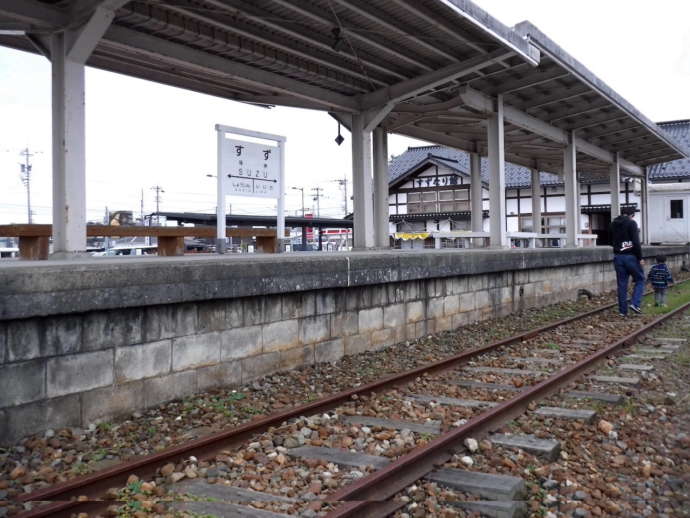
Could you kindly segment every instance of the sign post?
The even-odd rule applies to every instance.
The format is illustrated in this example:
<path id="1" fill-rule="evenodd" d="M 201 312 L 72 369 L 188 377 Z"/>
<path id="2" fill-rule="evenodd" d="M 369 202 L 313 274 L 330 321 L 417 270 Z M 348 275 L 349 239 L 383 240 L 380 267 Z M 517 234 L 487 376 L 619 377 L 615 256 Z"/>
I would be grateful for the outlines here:
<path id="1" fill-rule="evenodd" d="M 276 228 L 278 251 L 283 251 L 282 243 L 285 233 L 284 200 L 285 143 L 286 137 L 216 124 L 217 138 L 217 179 L 218 183 L 217 220 L 217 252 L 223 254 L 226 250 L 226 196 L 233 195 L 277 199 L 277 223 Z M 227 134 L 249 137 L 254 140 L 243 140 L 231 137 Z M 275 142 L 275 145 L 255 142 L 256 139 Z"/>

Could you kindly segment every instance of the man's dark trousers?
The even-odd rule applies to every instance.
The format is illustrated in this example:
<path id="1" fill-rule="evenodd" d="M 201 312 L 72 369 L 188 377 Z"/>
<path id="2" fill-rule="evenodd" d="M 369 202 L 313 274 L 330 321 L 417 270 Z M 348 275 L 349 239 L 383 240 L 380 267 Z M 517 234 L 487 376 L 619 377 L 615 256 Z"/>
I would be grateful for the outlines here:
<path id="1" fill-rule="evenodd" d="M 618 254 L 614 256 L 614 265 L 617 276 L 617 283 L 619 312 L 626 316 L 628 312 L 628 296 L 627 296 L 629 277 L 632 277 L 634 283 L 633 296 L 632 294 L 631 304 L 639 308 L 640 306 L 644 289 L 645 279 L 644 272 L 639 261 L 634 255 L 628 254 Z"/>

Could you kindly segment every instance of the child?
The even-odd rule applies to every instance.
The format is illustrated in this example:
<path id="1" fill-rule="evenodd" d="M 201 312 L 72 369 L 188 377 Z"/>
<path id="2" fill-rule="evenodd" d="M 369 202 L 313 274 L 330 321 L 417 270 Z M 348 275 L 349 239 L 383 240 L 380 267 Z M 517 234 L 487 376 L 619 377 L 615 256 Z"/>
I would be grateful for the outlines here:
<path id="1" fill-rule="evenodd" d="M 666 257 L 662 255 L 656 257 L 656 264 L 653 265 L 649 271 L 647 281 L 651 283 L 654 289 L 655 297 L 655 306 L 666 307 L 666 292 L 669 285 L 674 283 L 671 273 L 665 263 L 666 261 Z"/>

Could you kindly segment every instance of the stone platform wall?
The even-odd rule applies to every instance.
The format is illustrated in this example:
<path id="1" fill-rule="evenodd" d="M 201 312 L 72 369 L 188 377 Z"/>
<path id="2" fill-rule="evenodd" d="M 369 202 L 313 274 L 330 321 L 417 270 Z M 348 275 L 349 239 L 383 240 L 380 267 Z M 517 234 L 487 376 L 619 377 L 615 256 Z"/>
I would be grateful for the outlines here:
<path id="1" fill-rule="evenodd" d="M 455 271 L 443 261 L 423 272 L 405 273 L 411 279 L 395 280 L 361 277 L 363 269 L 354 270 L 347 260 L 347 285 L 301 290 L 293 285 L 286 292 L 227 297 L 220 291 L 210 300 L 196 300 L 189 294 L 167 304 L 135 305 L 125 299 L 114 302 L 92 301 L 95 310 L 83 311 L 83 296 L 72 282 L 63 292 L 52 288 L 54 299 L 65 305 L 46 304 L 46 292 L 35 287 L 47 275 L 59 275 L 62 267 L 37 274 L 36 269 L 14 270 L 14 274 L 35 276 L 21 285 L 14 276 L 5 277 L 11 290 L 0 296 L 0 303 L 15 302 L 25 314 L 0 320 L 0 443 L 9 444 L 27 434 L 67 426 L 85 426 L 219 386 L 244 383 L 270 373 L 312 363 L 337 361 L 341 356 L 375 349 L 428 334 L 457 328 L 468 323 L 573 298 L 581 288 L 597 293 L 613 288 L 615 276 L 608 256 L 599 254 L 576 260 L 567 255 L 547 255 L 547 259 L 511 252 L 493 252 L 474 262 L 476 272 L 466 272 L 467 265 L 457 265 Z M 669 264 L 675 271 L 688 259 L 687 250 L 669 250 Z M 506 256 L 521 269 L 505 269 Z M 208 263 L 199 262 L 190 269 L 208 267 Z M 180 278 L 180 284 L 195 283 L 188 278 Z M 7 271 L 0 267 L 0 283 Z M 380 272 L 382 258 L 375 255 Z M 404 276 L 398 264 L 397 276 Z M 18 310 L 5 307 L 5 313 Z M 68 296 L 76 297 L 70 305 Z"/>

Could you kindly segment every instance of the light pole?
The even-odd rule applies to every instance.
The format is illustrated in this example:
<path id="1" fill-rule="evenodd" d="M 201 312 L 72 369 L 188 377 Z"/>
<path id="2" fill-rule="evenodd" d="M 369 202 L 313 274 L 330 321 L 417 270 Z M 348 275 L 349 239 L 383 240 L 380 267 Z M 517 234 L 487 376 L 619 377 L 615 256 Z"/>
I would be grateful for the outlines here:
<path id="1" fill-rule="evenodd" d="M 305 205 L 304 192 L 304 188 L 302 187 L 291 187 L 292 190 L 297 190 L 301 191 L 302 207 L 301 212 L 302 210 L 302 217 L 306 216 L 305 215 Z"/>

